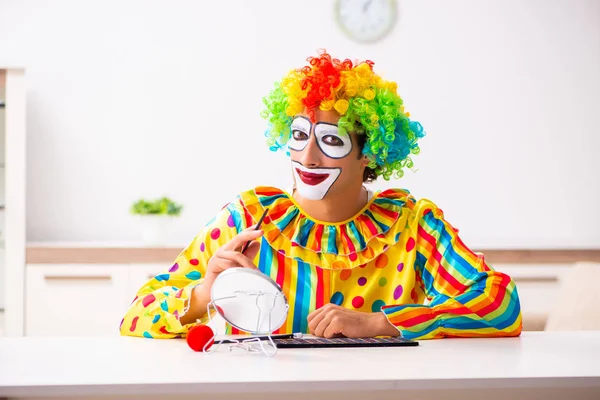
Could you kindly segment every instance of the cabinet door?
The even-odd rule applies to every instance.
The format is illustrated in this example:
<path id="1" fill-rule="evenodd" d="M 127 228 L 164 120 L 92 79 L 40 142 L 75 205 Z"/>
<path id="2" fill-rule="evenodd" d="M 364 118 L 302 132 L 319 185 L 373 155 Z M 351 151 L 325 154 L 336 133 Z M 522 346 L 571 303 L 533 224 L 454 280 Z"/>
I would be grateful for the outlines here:
<path id="1" fill-rule="evenodd" d="M 555 298 L 562 278 L 573 267 L 570 265 L 525 265 L 512 264 L 508 265 L 495 265 L 494 269 L 508 274 L 515 282 L 519 296 L 523 314 L 534 314 L 547 315 L 552 311 L 555 304 Z"/>
<path id="2" fill-rule="evenodd" d="M 128 265 L 98 265 L 94 264 L 82 265 L 27 265 L 26 270 L 26 302 L 25 335 L 30 336 L 95 336 L 118 335 L 120 322 L 127 309 L 126 291 L 128 287 Z"/>

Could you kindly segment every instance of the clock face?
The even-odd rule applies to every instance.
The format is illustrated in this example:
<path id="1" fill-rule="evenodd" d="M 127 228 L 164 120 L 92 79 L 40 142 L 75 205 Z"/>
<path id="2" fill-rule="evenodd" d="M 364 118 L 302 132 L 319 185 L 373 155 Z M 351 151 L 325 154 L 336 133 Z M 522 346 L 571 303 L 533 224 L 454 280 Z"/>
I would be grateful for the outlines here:
<path id="1" fill-rule="evenodd" d="M 335 12 L 337 20 L 343 31 L 352 39 L 361 42 L 372 42 L 380 39 L 386 35 L 393 27 L 396 19 L 396 7 L 395 0 L 337 0 L 335 6 Z"/>

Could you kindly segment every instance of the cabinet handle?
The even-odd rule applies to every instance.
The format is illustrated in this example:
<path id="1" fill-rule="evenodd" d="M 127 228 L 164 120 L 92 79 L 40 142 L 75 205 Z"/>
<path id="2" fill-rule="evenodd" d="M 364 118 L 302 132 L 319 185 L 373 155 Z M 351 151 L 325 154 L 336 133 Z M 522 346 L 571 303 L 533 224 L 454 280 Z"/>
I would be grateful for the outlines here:
<path id="1" fill-rule="evenodd" d="M 112 277 L 109 275 L 91 275 L 87 276 L 77 275 L 44 275 L 44 279 L 49 281 L 66 280 L 90 280 L 99 281 L 112 280 Z"/>

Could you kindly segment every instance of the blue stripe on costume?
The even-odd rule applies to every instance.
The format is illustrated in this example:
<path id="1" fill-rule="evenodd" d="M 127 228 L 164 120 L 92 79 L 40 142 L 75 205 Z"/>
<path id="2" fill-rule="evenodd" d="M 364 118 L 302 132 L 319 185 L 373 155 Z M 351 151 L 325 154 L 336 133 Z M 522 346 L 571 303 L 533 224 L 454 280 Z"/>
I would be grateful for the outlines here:
<path id="1" fill-rule="evenodd" d="M 301 233 L 298 237 L 298 244 L 303 247 L 306 247 L 308 242 L 309 236 L 314 225 L 315 225 L 313 221 L 309 220 L 306 220 L 306 221 L 301 228 Z"/>
<path id="2" fill-rule="evenodd" d="M 442 265 L 446 268 L 451 267 L 467 279 L 473 279 L 473 274 L 477 273 L 476 269 L 455 250 L 454 246 L 458 244 L 452 236 L 443 222 L 434 216 L 432 212 L 424 216 L 423 220 L 433 232 L 428 232 L 442 248 L 438 247 L 438 251 L 442 252 L 443 258 Z"/>
<path id="3" fill-rule="evenodd" d="M 303 262 L 298 262 L 296 296 L 294 305 L 294 309 L 293 332 L 308 332 L 308 326 L 307 317 L 310 304 L 311 292 L 310 265 Z"/>
<path id="4" fill-rule="evenodd" d="M 275 280 L 276 276 L 274 278 L 271 274 L 272 267 L 273 261 L 273 251 L 264 237 L 261 240 L 260 252 L 259 253 L 258 268 L 261 272 Z"/>
<path id="5" fill-rule="evenodd" d="M 434 284 L 434 279 L 433 277 L 427 268 L 425 268 L 427 261 L 426 257 L 421 253 L 418 250 L 416 254 L 415 266 L 416 272 L 422 276 L 423 285 L 428 293 L 431 295 L 439 296 L 439 292 L 435 289 Z"/>
<path id="6" fill-rule="evenodd" d="M 260 202 L 263 207 L 268 207 L 278 199 L 282 198 L 286 198 L 289 197 L 285 194 L 277 194 L 279 195 L 265 196 L 261 196 L 260 198 Z"/>
<path id="7" fill-rule="evenodd" d="M 351 233 L 351 237 L 356 239 L 358 240 L 358 244 L 357 251 L 366 248 L 366 242 L 364 241 L 364 237 L 359 232 L 354 221 L 353 221 L 346 225 L 350 228 Z"/>
<path id="8" fill-rule="evenodd" d="M 291 221 L 296 218 L 299 213 L 298 209 L 295 209 L 287 214 L 284 219 L 277 221 L 276 224 L 278 227 L 280 231 L 282 231 L 289 225 L 290 221 Z"/>
<path id="9" fill-rule="evenodd" d="M 327 253 L 337 254 L 336 235 L 336 227 L 334 226 L 327 226 L 325 229 L 327 230 L 328 238 L 327 245 L 327 249 L 324 251 Z"/>
<path id="10" fill-rule="evenodd" d="M 389 229 L 389 225 L 387 225 L 384 223 L 379 221 L 373 214 L 370 210 L 366 210 L 365 209 L 364 214 L 369 216 L 369 218 L 373 221 L 380 227 L 383 232 L 385 232 Z"/>

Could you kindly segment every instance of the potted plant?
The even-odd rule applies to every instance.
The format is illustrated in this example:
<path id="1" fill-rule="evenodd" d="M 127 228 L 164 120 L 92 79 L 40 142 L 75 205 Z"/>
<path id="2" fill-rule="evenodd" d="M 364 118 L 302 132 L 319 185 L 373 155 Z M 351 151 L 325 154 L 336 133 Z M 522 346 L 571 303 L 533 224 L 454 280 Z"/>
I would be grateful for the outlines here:
<path id="1" fill-rule="evenodd" d="M 142 239 L 146 242 L 154 244 L 165 244 L 170 232 L 170 227 L 175 218 L 180 216 L 183 206 L 176 203 L 168 197 L 163 197 L 155 200 L 140 199 L 133 204 L 130 210 L 131 214 L 139 216 L 140 222 L 142 226 Z"/>

